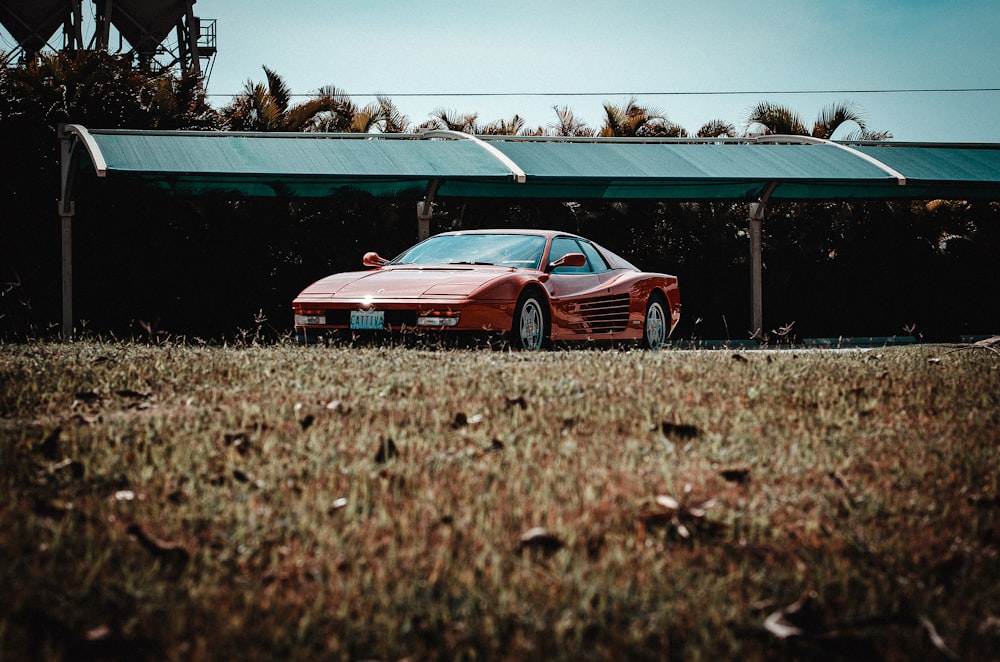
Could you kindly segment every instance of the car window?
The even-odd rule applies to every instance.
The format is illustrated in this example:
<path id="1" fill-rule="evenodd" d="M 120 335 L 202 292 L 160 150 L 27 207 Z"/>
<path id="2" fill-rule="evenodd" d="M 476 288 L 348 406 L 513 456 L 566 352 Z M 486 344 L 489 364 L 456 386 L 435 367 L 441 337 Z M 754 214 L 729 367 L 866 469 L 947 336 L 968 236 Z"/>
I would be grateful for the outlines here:
<path id="1" fill-rule="evenodd" d="M 602 272 L 606 271 L 610 268 L 601 254 L 589 241 L 582 240 L 578 242 L 583 252 L 587 257 L 593 271 L 596 272 Z"/>
<path id="2" fill-rule="evenodd" d="M 582 253 L 588 255 L 581 246 L 575 239 L 568 237 L 556 237 L 552 241 L 549 257 L 549 264 L 570 253 Z M 559 267 L 552 270 L 552 273 L 557 274 L 590 273 L 593 271 L 590 264 L 588 256 L 588 263 L 581 267 Z"/>
<path id="3" fill-rule="evenodd" d="M 472 233 L 474 234 L 438 235 L 416 245 L 393 260 L 392 264 L 485 264 L 538 269 L 546 239 L 540 235 Z"/>

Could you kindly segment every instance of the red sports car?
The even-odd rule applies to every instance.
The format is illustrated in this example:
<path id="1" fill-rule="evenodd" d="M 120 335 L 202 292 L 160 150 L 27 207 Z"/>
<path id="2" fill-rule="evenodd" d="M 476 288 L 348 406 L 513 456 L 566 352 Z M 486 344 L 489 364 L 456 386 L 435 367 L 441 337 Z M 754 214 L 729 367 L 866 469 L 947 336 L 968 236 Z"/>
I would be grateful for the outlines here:
<path id="1" fill-rule="evenodd" d="M 538 350 L 552 341 L 640 341 L 646 348 L 662 347 L 680 318 L 679 290 L 676 276 L 643 272 L 619 256 L 582 237 L 555 231 L 533 230 L 478 230 L 441 233 L 419 243 L 390 261 L 368 252 L 362 262 L 371 270 L 331 275 L 308 286 L 293 300 L 294 324 L 299 343 L 313 343 L 340 330 L 349 334 L 379 331 L 434 330 L 443 333 L 466 331 L 504 333 L 516 349 Z"/>

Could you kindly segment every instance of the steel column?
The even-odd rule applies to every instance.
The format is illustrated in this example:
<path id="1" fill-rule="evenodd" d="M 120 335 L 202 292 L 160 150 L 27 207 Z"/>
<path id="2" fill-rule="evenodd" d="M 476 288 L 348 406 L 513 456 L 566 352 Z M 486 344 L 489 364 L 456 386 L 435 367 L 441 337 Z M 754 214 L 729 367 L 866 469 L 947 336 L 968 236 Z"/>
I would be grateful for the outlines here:
<path id="1" fill-rule="evenodd" d="M 65 125 L 59 125 L 58 130 L 61 141 L 61 178 L 60 199 L 58 203 L 58 212 L 61 224 L 62 278 L 62 338 L 64 342 L 71 341 L 73 333 L 73 294 L 72 271 L 72 220 L 75 213 L 75 202 L 71 199 L 75 172 L 74 161 L 74 149 L 76 142 L 76 136 L 65 129 Z"/>
<path id="2" fill-rule="evenodd" d="M 749 219 L 750 262 L 751 302 L 751 314 L 752 338 L 757 339 L 763 338 L 762 274 L 761 238 L 762 230 L 762 222 L 764 214 L 764 205 L 760 203 L 751 203 Z"/>

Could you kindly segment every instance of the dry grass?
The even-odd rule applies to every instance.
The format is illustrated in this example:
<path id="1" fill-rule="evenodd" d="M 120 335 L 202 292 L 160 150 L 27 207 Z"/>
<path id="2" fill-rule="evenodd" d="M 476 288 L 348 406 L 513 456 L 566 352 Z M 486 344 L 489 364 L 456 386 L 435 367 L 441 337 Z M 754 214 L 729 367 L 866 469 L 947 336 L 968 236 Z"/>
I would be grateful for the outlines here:
<path id="1" fill-rule="evenodd" d="M 521 354 L 496 351 L 348 348 L 146 346 L 87 343 L 0 345 L 0 649 L 11 658 L 248 659 L 721 659 L 839 659 L 996 658 L 1000 653 L 1000 569 L 997 528 L 1000 509 L 1000 361 L 990 352 L 927 346 L 846 352 L 582 351 Z"/>

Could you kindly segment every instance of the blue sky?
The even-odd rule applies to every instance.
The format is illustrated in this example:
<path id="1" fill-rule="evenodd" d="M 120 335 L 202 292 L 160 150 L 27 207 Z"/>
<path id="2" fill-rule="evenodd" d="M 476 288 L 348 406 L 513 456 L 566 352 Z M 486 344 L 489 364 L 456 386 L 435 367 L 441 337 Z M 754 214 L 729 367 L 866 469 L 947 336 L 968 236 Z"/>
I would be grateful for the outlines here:
<path id="1" fill-rule="evenodd" d="M 295 94 L 313 94 L 323 85 L 337 85 L 362 106 L 374 92 L 386 94 L 418 125 L 437 108 L 477 114 L 483 123 L 520 114 L 530 126 L 546 126 L 555 120 L 553 105 L 568 106 L 592 128 L 601 125 L 602 102 L 625 103 L 633 94 L 641 105 L 654 108 L 692 133 L 709 120 L 723 119 L 740 127 L 750 107 L 764 100 L 794 108 L 809 127 L 822 107 L 846 99 L 862 105 L 872 129 L 890 131 L 898 141 L 1000 142 L 1000 92 L 866 92 L 872 90 L 999 89 L 1000 81 L 1000 7 L 995 0 L 636 0 L 621 2 L 530 0 L 479 2 L 451 0 L 390 0 L 354 3 L 325 0 L 198 0 L 194 8 L 198 16 L 217 19 L 218 52 L 207 88 L 214 106 L 221 107 L 250 80 L 264 81 L 263 64 L 282 75 Z M 782 92 L 823 91 L 815 94 L 778 94 Z M 440 96 L 452 93 L 490 96 Z"/>

